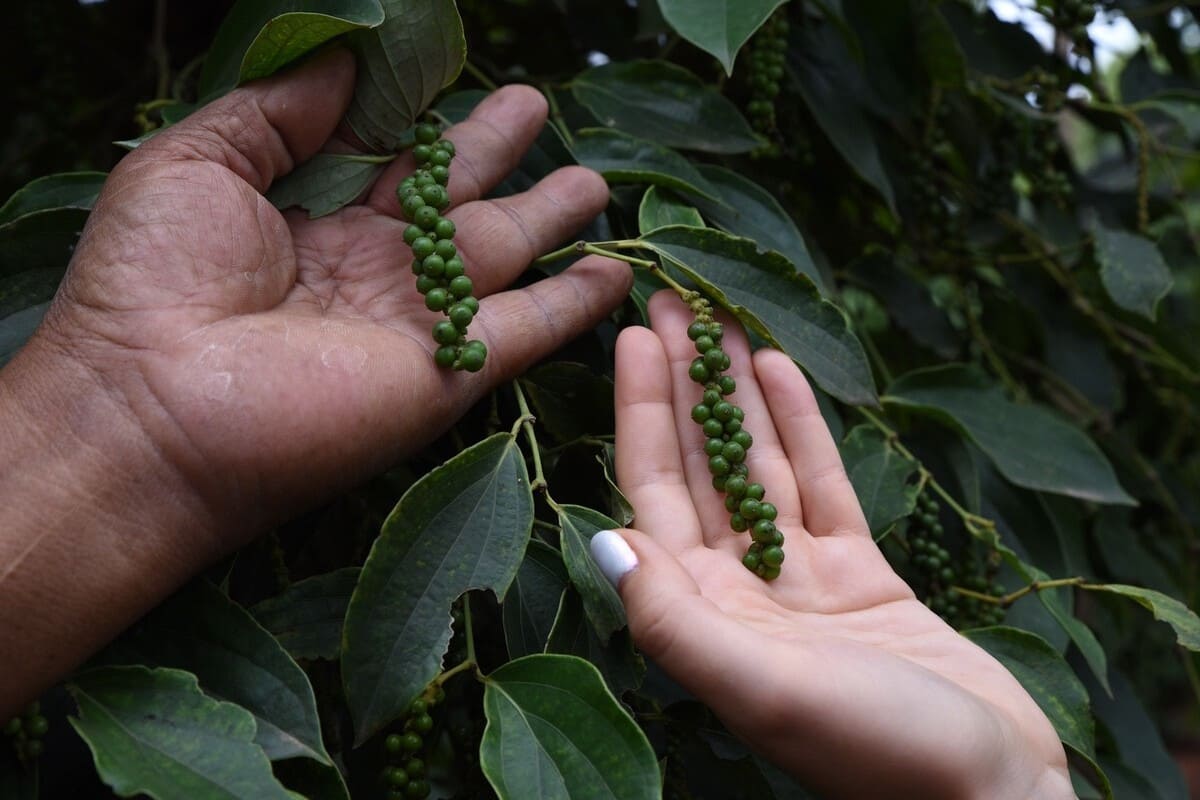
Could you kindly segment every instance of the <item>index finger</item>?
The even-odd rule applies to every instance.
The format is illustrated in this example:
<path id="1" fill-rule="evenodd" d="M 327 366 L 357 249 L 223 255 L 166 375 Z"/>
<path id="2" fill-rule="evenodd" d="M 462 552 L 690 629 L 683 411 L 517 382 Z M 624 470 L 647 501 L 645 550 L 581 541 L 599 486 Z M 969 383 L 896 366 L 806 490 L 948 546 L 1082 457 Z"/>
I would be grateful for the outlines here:
<path id="1" fill-rule="evenodd" d="M 515 168 L 541 131 L 547 117 L 547 102 L 540 92 L 528 86 L 510 85 L 501 88 L 486 97 L 471 113 L 467 119 L 447 129 L 442 136 L 455 144 L 455 154 L 450 171 L 448 190 L 452 207 L 481 198 Z M 415 170 L 415 162 L 410 152 L 402 154 L 385 169 L 368 194 L 365 205 L 396 219 L 402 218 L 400 205 L 395 193 L 397 184 Z"/>

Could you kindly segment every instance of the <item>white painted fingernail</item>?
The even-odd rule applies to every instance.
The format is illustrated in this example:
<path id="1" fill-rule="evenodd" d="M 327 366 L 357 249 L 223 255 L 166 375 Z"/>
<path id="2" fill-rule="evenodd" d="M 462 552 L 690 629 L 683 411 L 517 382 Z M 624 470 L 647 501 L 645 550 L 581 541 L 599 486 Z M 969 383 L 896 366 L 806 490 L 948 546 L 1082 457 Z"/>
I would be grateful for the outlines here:
<path id="1" fill-rule="evenodd" d="M 597 533 L 591 538 L 590 547 L 592 557 L 601 571 L 615 588 L 625 575 L 637 568 L 638 564 L 637 556 L 621 536 L 615 531 L 605 530 Z"/>

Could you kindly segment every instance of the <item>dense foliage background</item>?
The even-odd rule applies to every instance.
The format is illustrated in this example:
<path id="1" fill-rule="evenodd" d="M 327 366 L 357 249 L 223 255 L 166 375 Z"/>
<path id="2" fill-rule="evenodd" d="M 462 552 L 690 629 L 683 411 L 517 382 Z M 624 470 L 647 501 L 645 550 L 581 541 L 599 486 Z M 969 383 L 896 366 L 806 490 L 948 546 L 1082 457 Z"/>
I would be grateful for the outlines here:
<path id="1" fill-rule="evenodd" d="M 140 138 L 244 80 L 274 71 L 334 36 L 387 45 L 368 62 L 443 123 L 461 119 L 488 88 L 514 80 L 538 86 L 552 100 L 552 119 L 528 158 L 498 191 L 517 192 L 555 167 L 578 161 L 603 172 L 614 189 L 609 211 L 583 234 L 612 251 L 647 259 L 736 314 L 760 340 L 786 350 L 812 376 L 881 549 L 924 600 L 1010 667 L 1050 716 L 1071 755 L 1080 797 L 1184 798 L 1188 791 L 1172 758 L 1200 746 L 1198 579 L 1200 499 L 1200 25 L 1183 2 L 1028 2 L 1026 25 L 1001 21 L 985 4 L 942 0 L 459 0 L 317 0 L 195 4 L 121 0 L 20 2 L 7 14 L 0 196 L 17 193 L 0 211 L 0 364 L 36 326 L 106 170 Z M 0 741 L 0 797 L 180 795 L 198 779 L 221 781 L 227 797 L 382 797 L 387 735 L 403 731 L 409 703 L 433 681 L 445 689 L 422 748 L 435 797 L 532 797 L 520 782 L 538 733 L 519 720 L 542 709 L 515 685 L 555 685 L 591 704 L 559 721 L 587 757 L 626 754 L 610 791 L 621 797 L 783 797 L 809 795 L 737 742 L 631 647 L 618 602 L 586 558 L 586 538 L 630 512 L 610 481 L 612 344 L 620 326 L 637 323 L 659 278 L 643 269 L 631 301 L 607 323 L 479 406 L 433 447 L 386 475 L 265 537 L 151 614 Z M 275 202 L 325 214 L 352 200 L 381 166 L 348 160 L 300 170 L 272 191 Z M 403 125 L 383 114 L 388 100 L 361 92 L 350 124 L 382 153 L 403 145 Z M 1101 53 L 1091 37 L 1116 27 L 1129 31 L 1130 53 Z M 433 552 L 486 578 L 481 584 L 424 565 Z M 592 779 L 568 762 L 546 765 L 568 788 Z M 418 79 L 395 66 L 413 51 L 429 66 Z M 31 751 L 28 721 L 39 715 L 50 727 Z M 598 734 L 598 707 L 619 737 Z M 435 519 L 428 500 L 461 512 Z M 485 499 L 490 523 L 469 511 Z M 152 753 L 131 732 L 161 744 Z"/>

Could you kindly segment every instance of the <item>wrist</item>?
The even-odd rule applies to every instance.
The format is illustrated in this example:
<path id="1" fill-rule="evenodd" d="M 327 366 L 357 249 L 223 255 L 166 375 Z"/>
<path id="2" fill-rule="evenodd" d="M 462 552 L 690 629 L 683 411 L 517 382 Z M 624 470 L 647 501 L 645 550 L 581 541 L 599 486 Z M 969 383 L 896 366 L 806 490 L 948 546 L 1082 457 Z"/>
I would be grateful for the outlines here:
<path id="1" fill-rule="evenodd" d="M 212 539 L 203 508 L 163 459 L 120 395 L 76 357 L 44 339 L 35 338 L 0 374 L 0 653 L 21 654 L 0 662 L 0 718 L 57 680 L 160 601 L 212 557 L 204 544 Z"/>

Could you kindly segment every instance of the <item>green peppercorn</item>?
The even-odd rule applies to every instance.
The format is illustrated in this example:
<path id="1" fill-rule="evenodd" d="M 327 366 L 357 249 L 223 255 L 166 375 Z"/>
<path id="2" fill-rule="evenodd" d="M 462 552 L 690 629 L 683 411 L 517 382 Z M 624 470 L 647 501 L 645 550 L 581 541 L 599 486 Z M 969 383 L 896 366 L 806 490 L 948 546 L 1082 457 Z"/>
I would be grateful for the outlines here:
<path id="1" fill-rule="evenodd" d="M 722 395 L 730 395 L 736 391 L 736 383 L 735 379 L 729 376 L 723 376 L 718 380 L 719 390 Z"/>
<path id="2" fill-rule="evenodd" d="M 691 411 L 691 417 L 693 421 L 699 424 L 702 424 L 711 417 L 711 409 L 702 403 L 693 407 Z"/>
<path id="3" fill-rule="evenodd" d="M 726 476 L 714 476 L 712 479 L 711 484 L 716 491 L 721 492 L 725 492 Z"/>
<path id="4" fill-rule="evenodd" d="M 412 251 L 415 259 L 422 260 L 434 254 L 436 247 L 435 241 L 423 235 L 411 243 Z"/>
<path id="5" fill-rule="evenodd" d="M 704 447 L 705 454 L 711 457 L 712 456 L 720 455 L 723 449 L 725 443 L 723 439 L 718 438 L 706 439 Z"/>
<path id="6" fill-rule="evenodd" d="M 707 389 L 702 396 L 702 403 L 710 408 L 710 409 L 721 402 L 721 396 L 719 392 L 712 389 Z"/>
<path id="7" fill-rule="evenodd" d="M 427 144 L 417 144 L 412 151 L 413 157 L 418 164 L 422 164 L 428 162 L 433 151 L 433 148 Z"/>
<path id="8" fill-rule="evenodd" d="M 447 166 L 434 164 L 430 169 L 431 176 L 438 184 L 444 186 L 448 185 L 450 173 Z"/>
<path id="9" fill-rule="evenodd" d="M 440 218 L 437 209 L 429 205 L 421 205 L 412 215 L 413 222 L 425 230 L 429 231 L 433 230 L 437 222 Z M 410 199 L 416 199 L 416 196 Z"/>
<path id="10" fill-rule="evenodd" d="M 723 436 L 724 431 L 724 427 L 720 421 L 715 419 L 707 419 L 702 425 L 702 430 L 706 437 L 711 438 L 719 438 Z"/>
<path id="11" fill-rule="evenodd" d="M 760 484 L 756 483 L 752 483 L 747 486 L 746 496 L 761 501 L 765 495 L 764 487 Z"/>
<path id="12" fill-rule="evenodd" d="M 704 364 L 702 358 L 698 358 L 690 364 L 688 375 L 691 379 L 698 383 L 708 382 L 710 374 L 708 369 Z"/>
<path id="13" fill-rule="evenodd" d="M 777 508 L 772 504 L 768 502 L 761 502 L 760 507 L 760 519 L 774 521 L 777 517 Z"/>
<path id="14" fill-rule="evenodd" d="M 464 265 L 462 261 L 459 257 L 455 256 L 450 258 L 445 261 L 443 273 L 444 278 L 450 281 L 460 276 L 464 275 Z"/>
<path id="15" fill-rule="evenodd" d="M 760 566 L 760 556 L 754 552 L 748 552 L 743 556 L 742 561 L 743 565 L 749 570 L 754 571 Z"/>
<path id="16" fill-rule="evenodd" d="M 711 338 L 706 333 L 695 340 L 695 346 L 697 351 L 702 355 L 703 355 L 715 347 L 715 344 Z"/>
<path id="17" fill-rule="evenodd" d="M 452 345 L 458 342 L 460 334 L 459 330 L 451 321 L 445 320 L 441 320 L 433 325 L 433 337 L 436 342 L 442 345 Z"/>
<path id="18" fill-rule="evenodd" d="M 445 345 L 440 347 L 435 351 L 434 358 L 436 365 L 442 368 L 451 368 L 458 357 L 458 348 L 453 345 Z"/>
<path id="19" fill-rule="evenodd" d="M 402 205 L 402 209 L 404 216 L 423 230 L 427 230 L 426 226 L 422 225 L 416 218 L 417 213 L 422 209 L 427 207 L 424 200 L 417 194 L 413 194 L 403 200 Z M 437 214 L 436 209 L 431 209 L 432 213 Z"/>
<path id="20" fill-rule="evenodd" d="M 704 322 L 696 321 L 689 325 L 687 332 L 688 337 L 692 340 L 695 341 L 701 337 L 707 335 L 707 326 Z"/>
<path id="21" fill-rule="evenodd" d="M 722 401 L 713 406 L 712 413 L 715 418 L 723 423 L 728 421 L 733 418 L 733 405 L 725 401 Z"/>
<path id="22" fill-rule="evenodd" d="M 727 475 L 730 470 L 730 462 L 721 455 L 710 457 L 708 464 L 709 471 L 714 475 Z"/>
<path id="23" fill-rule="evenodd" d="M 761 505 L 759 501 L 752 497 L 744 497 L 739 504 L 739 510 L 743 517 L 752 521 L 758 519 L 761 511 Z"/>
<path id="24" fill-rule="evenodd" d="M 730 440 L 740 445 L 743 449 L 748 451 L 751 447 L 753 443 L 753 439 L 750 433 L 740 429 L 732 434 Z"/>
<path id="25" fill-rule="evenodd" d="M 445 262 L 443 258 L 435 253 L 425 258 L 422 262 L 422 269 L 424 274 L 434 278 L 438 278 L 443 276 L 445 268 Z"/>
<path id="26" fill-rule="evenodd" d="M 746 531 L 749 525 L 748 521 L 738 512 L 734 512 L 730 518 L 730 526 L 733 531 L 740 533 Z"/>
<path id="27" fill-rule="evenodd" d="M 390 786 L 396 788 L 402 788 L 409 783 L 409 776 L 403 768 L 398 766 L 389 766 L 384 771 L 384 781 Z"/>
<path id="28" fill-rule="evenodd" d="M 465 370 L 469 372 L 476 372 L 483 368 L 486 356 L 486 348 L 480 340 L 474 340 L 467 343 L 460 358 L 460 362 Z"/>
<path id="29" fill-rule="evenodd" d="M 769 520 L 760 518 L 754 522 L 752 532 L 753 540 L 764 543 L 769 543 L 773 541 L 776 530 L 774 523 Z"/>
<path id="30" fill-rule="evenodd" d="M 451 280 L 449 287 L 450 292 L 457 298 L 464 298 L 471 295 L 473 291 L 473 284 L 470 278 L 464 275 L 461 275 Z"/>
<path id="31" fill-rule="evenodd" d="M 739 511 L 739 503 L 738 499 L 731 496 L 726 496 L 724 499 L 724 505 L 727 511 L 731 513 Z"/>
<path id="32" fill-rule="evenodd" d="M 734 475 L 728 478 L 725 485 L 724 491 L 728 494 L 740 500 L 745 494 L 747 483 L 744 477 Z M 709 440 L 712 441 L 721 441 L 719 440 Z"/>
<path id="33" fill-rule="evenodd" d="M 428 309 L 432 311 L 441 311 L 445 309 L 449 301 L 449 299 L 445 289 L 439 288 L 433 288 L 425 295 L 425 304 Z"/>
<path id="34" fill-rule="evenodd" d="M 417 280 L 416 284 L 416 288 L 419 293 L 426 295 L 435 289 L 439 288 L 439 282 L 436 278 L 422 274 Z"/>
<path id="35" fill-rule="evenodd" d="M 460 331 L 465 331 L 474 317 L 474 315 L 470 308 L 464 304 L 459 303 L 454 305 L 449 309 L 448 314 L 450 320 L 456 327 Z"/>
<path id="36" fill-rule="evenodd" d="M 425 233 L 420 227 L 413 224 L 409 224 L 404 231 L 403 236 L 405 243 L 411 246 L 419 238 L 423 237 Z"/>
<path id="37" fill-rule="evenodd" d="M 435 249 L 435 253 L 441 258 L 448 261 L 457 255 L 457 249 L 450 239 L 440 239 L 436 242 Z"/>

